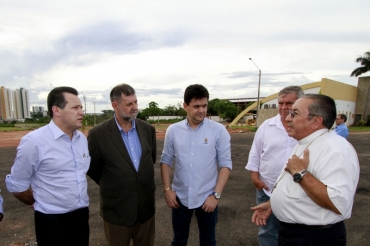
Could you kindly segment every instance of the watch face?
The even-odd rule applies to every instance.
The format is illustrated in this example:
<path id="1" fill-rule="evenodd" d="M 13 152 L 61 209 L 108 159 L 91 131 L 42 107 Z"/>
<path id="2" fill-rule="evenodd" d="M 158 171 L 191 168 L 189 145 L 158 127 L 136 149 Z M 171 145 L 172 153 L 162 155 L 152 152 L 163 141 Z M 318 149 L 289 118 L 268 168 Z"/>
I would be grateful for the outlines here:
<path id="1" fill-rule="evenodd" d="M 213 195 L 214 195 L 216 199 L 220 199 L 221 195 L 220 193 L 216 192 L 214 192 Z"/>
<path id="2" fill-rule="evenodd" d="M 293 179 L 295 182 L 299 182 L 302 178 L 302 175 L 299 173 L 297 173 L 293 175 Z"/>

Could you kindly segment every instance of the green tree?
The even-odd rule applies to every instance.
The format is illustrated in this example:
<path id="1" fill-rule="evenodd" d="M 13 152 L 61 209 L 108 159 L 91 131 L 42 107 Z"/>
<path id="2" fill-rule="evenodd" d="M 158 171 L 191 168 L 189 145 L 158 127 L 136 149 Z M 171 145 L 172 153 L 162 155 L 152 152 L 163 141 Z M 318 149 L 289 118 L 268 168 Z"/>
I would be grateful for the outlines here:
<path id="1" fill-rule="evenodd" d="M 183 117 L 181 118 L 185 118 L 187 116 L 187 112 L 184 110 L 183 105 L 180 101 L 178 104 L 177 102 L 177 109 L 176 113 L 177 115 Z"/>
<path id="2" fill-rule="evenodd" d="M 163 111 L 164 111 L 164 114 L 169 116 L 173 115 L 174 116 L 177 110 L 176 106 L 174 105 L 169 105 L 165 107 Z"/>
<path id="3" fill-rule="evenodd" d="M 220 101 L 220 99 L 216 98 L 217 99 L 213 99 L 208 102 L 208 108 L 207 110 L 208 114 L 213 115 L 218 115 L 218 113 L 216 109 L 215 108 L 215 104 L 219 103 Z"/>
<path id="4" fill-rule="evenodd" d="M 362 66 L 363 67 L 359 67 L 353 70 L 350 76 L 352 77 L 353 76 L 357 77 L 366 72 L 370 71 L 370 51 L 364 53 L 364 56 L 361 56 L 356 59 L 356 62 L 361 64 Z"/>
<path id="5" fill-rule="evenodd" d="M 149 107 L 143 110 L 143 113 L 149 116 L 153 116 L 151 117 L 158 116 L 160 114 L 161 110 L 158 106 L 158 103 L 157 103 L 153 101 L 149 103 Z"/>
<path id="6" fill-rule="evenodd" d="M 214 110 L 216 111 L 218 116 L 223 119 L 228 119 L 232 121 L 237 115 L 238 108 L 231 102 L 227 100 L 220 100 L 214 104 L 213 109 Z"/>

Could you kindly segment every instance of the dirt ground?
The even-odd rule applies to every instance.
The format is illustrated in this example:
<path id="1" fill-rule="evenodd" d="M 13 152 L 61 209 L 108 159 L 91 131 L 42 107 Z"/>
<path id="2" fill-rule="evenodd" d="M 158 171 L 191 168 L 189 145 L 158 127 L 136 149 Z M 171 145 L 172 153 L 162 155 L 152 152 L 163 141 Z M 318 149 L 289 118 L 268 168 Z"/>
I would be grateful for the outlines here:
<path id="1" fill-rule="evenodd" d="M 233 169 L 219 204 L 219 217 L 216 234 L 218 245 L 258 245 L 257 235 L 258 227 L 250 222 L 252 213 L 250 207 L 255 205 L 255 190 L 251 182 L 249 174 L 244 168 L 246 164 L 254 133 L 231 133 Z M 31 246 L 36 245 L 33 220 L 33 211 L 27 206 L 22 204 L 11 195 L 6 189 L 4 181 L 5 175 L 9 173 L 16 154 L 16 145 L 4 147 L 1 143 L 5 137 L 4 133 L 0 132 L 0 187 L 3 192 L 5 216 L 0 225 L 0 245 L 22 246 L 26 245 Z M 360 180 L 356 194 L 352 217 L 346 221 L 348 246 L 356 246 L 369 245 L 370 239 L 370 219 L 370 202 L 370 160 L 369 147 L 370 133 L 350 134 L 348 139 L 354 146 L 358 153 L 361 167 Z M 163 146 L 163 133 L 159 132 L 158 139 L 157 162 L 155 166 L 155 179 L 157 187 L 156 196 L 156 233 L 155 246 L 170 245 L 172 237 L 171 212 L 164 202 L 160 173 L 160 169 L 158 163 Z M 89 184 L 88 192 L 90 197 L 90 245 L 107 245 L 104 235 L 102 221 L 99 212 L 99 203 L 98 186 L 88 178 Z M 196 218 L 193 219 L 188 246 L 199 245 Z M 19 139 L 14 142 L 19 143 Z"/>

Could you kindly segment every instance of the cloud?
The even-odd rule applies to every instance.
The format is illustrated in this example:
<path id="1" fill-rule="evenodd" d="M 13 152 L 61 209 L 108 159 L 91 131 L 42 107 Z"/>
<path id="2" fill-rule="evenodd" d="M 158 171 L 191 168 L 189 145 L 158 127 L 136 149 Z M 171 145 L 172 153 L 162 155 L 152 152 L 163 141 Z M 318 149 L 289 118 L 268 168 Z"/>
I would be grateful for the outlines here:
<path id="1" fill-rule="evenodd" d="M 48 42 L 42 47 L 26 47 L 23 49 L 6 49 L 0 50 L 0 57 L 2 57 L 0 64 L 3 68 L 0 74 L 0 81 L 13 81 L 15 77 L 27 77 L 32 81 L 34 74 L 46 71 L 59 64 L 67 66 L 87 66 L 96 62 L 101 61 L 103 54 L 119 55 L 143 52 L 156 49 L 177 47 L 186 44 L 186 35 L 175 32 L 168 31 L 161 33 L 153 34 L 149 32 L 142 32 L 131 31 L 127 24 L 118 21 L 114 22 L 105 21 L 77 28 L 62 36 Z"/>

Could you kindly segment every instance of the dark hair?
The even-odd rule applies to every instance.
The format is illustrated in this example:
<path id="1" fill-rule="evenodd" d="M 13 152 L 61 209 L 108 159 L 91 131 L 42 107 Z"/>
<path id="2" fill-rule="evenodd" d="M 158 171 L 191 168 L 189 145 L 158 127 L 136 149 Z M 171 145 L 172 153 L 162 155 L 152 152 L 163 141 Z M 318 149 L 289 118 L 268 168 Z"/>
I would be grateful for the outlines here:
<path id="1" fill-rule="evenodd" d="M 184 97 L 184 101 L 188 106 L 192 99 L 198 99 L 207 98 L 207 100 L 209 99 L 209 95 L 208 91 L 203 85 L 197 84 L 192 84 L 194 85 L 189 85 L 185 90 Z"/>
<path id="2" fill-rule="evenodd" d="M 113 101 L 120 102 L 121 100 L 122 94 L 124 94 L 126 96 L 134 95 L 135 94 L 135 90 L 129 85 L 124 83 L 122 84 L 117 85 L 111 90 L 110 94 L 110 98 L 111 102 L 115 102 Z"/>
<path id="3" fill-rule="evenodd" d="M 341 117 L 340 118 L 344 120 L 345 123 L 347 120 L 347 116 L 344 114 L 339 114 L 337 115 Z"/>
<path id="4" fill-rule="evenodd" d="M 65 99 L 63 92 L 64 93 L 69 93 L 78 96 L 78 92 L 75 88 L 63 86 L 64 87 L 56 87 L 52 89 L 49 93 L 47 98 L 48 114 L 51 118 L 53 118 L 53 114 L 52 107 L 55 106 L 56 106 L 62 109 L 66 106 L 67 102 Z"/>
<path id="5" fill-rule="evenodd" d="M 335 121 L 336 117 L 336 107 L 334 99 L 328 96 L 320 94 L 307 94 L 302 97 L 303 98 L 307 98 L 312 100 L 308 107 L 309 114 L 309 119 L 311 119 L 315 116 L 321 116 L 323 119 L 323 124 L 326 128 L 330 129 L 333 125 Z"/>
<path id="6" fill-rule="evenodd" d="M 302 97 L 304 94 L 304 92 L 300 86 L 290 86 L 283 88 L 278 94 L 278 98 L 280 95 L 284 95 L 294 93 L 296 94 L 297 99 Z"/>

